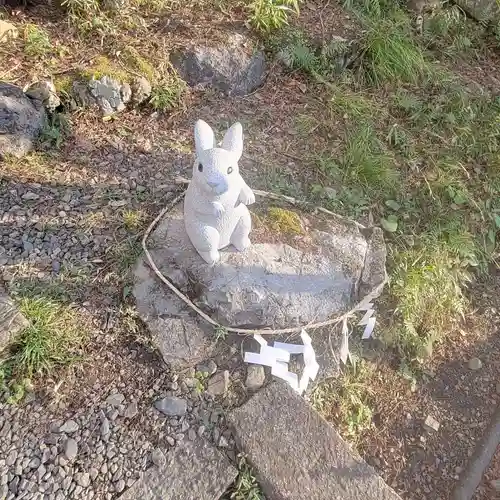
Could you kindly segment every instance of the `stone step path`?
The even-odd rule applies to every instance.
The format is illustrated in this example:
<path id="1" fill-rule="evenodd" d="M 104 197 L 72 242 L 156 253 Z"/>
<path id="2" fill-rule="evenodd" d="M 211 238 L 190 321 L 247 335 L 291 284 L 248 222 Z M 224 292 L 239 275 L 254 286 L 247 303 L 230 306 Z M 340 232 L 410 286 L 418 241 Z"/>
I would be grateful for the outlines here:
<path id="1" fill-rule="evenodd" d="M 300 396 L 282 382 L 273 382 L 263 389 L 242 406 L 229 414 L 229 420 L 241 452 L 246 453 L 250 462 L 267 497 L 273 500 L 328 500 L 334 499 L 353 500 L 400 500 L 399 496 L 380 478 L 372 467 L 367 464 L 348 446 L 334 429 Z"/>
<path id="2" fill-rule="evenodd" d="M 228 459 L 204 439 L 193 442 L 184 442 L 178 447 L 166 455 L 163 464 L 148 469 L 141 480 L 137 482 L 121 496 L 119 500 L 218 500 L 236 478 L 238 472 L 230 463 Z"/>

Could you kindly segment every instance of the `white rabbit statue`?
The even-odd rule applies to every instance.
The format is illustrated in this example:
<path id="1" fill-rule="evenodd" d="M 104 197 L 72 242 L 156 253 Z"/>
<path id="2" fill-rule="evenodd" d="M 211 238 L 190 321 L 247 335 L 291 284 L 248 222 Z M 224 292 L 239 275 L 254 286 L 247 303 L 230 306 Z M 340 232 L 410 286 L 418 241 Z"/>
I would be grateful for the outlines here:
<path id="1" fill-rule="evenodd" d="M 231 244 L 239 251 L 244 251 L 250 244 L 249 235 L 251 228 L 251 216 L 246 206 L 255 202 L 255 195 L 239 174 L 238 162 L 242 155 L 243 147 L 243 136 L 241 123 L 234 123 L 225 134 L 221 148 L 216 147 L 214 132 L 206 122 L 198 120 L 195 125 L 194 131 L 196 151 L 196 159 L 193 169 L 193 174 L 186 193 L 184 203 L 184 218 L 186 231 L 192 243 L 200 255 L 209 265 L 213 265 L 220 260 L 219 250 Z"/>

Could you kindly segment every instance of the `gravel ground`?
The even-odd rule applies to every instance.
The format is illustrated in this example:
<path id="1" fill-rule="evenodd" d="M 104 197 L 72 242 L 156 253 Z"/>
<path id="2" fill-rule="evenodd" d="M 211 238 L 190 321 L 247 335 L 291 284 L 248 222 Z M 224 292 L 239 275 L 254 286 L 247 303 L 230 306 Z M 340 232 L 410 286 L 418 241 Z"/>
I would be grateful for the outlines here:
<path id="1" fill-rule="evenodd" d="M 118 353 L 113 360 L 95 359 L 98 370 L 88 369 L 85 380 L 78 376 L 79 389 L 78 400 L 68 401 L 63 391 L 58 396 L 59 403 L 46 404 L 34 395 L 30 402 L 18 407 L 4 404 L 0 405 L 0 447 L 4 452 L 0 461 L 0 498 L 8 499 L 111 499 L 132 485 L 148 467 L 161 464 L 167 451 L 183 440 L 195 440 L 199 435 L 208 438 L 235 460 L 234 442 L 224 423 L 223 408 L 214 401 L 209 392 L 202 393 L 195 389 L 194 370 L 181 377 L 153 368 L 150 363 L 142 364 L 139 351 L 134 349 L 128 352 Z M 106 386 L 95 375 L 102 370 L 107 370 L 114 383 Z M 113 368 L 113 361 L 121 364 L 118 374 Z M 210 371 L 216 370 L 216 364 L 211 364 Z M 134 380 L 133 388 L 130 383 L 132 376 Z"/>

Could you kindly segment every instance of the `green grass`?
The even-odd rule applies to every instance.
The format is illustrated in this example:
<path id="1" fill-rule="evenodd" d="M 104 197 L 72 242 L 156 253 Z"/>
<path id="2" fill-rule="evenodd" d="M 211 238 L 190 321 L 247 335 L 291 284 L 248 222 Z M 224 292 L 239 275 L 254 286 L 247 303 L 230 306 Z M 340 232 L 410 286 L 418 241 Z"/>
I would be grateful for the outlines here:
<path id="1" fill-rule="evenodd" d="M 80 350 L 85 342 L 86 330 L 79 319 L 74 309 L 39 295 L 37 298 L 29 297 L 19 298 L 19 309 L 31 325 L 21 331 L 8 350 L 0 361 L 0 386 L 6 391 L 8 402 L 15 403 L 22 399 L 33 378 L 50 375 L 56 368 L 69 365 L 80 358 Z"/>
<path id="2" fill-rule="evenodd" d="M 451 7 L 439 9 L 430 16 L 424 17 L 423 34 L 424 42 L 428 48 L 436 51 L 448 58 L 455 61 L 468 58 L 479 50 L 486 50 L 484 46 L 486 42 L 485 34 L 485 29 L 479 24 L 468 20 L 464 11 L 456 5 L 452 5 Z"/>
<path id="3" fill-rule="evenodd" d="M 228 492 L 223 496 L 223 500 L 266 500 L 258 484 L 254 473 L 248 464 L 244 455 L 240 454 L 238 457 L 238 476 L 234 484 L 230 488 Z"/>
<path id="4" fill-rule="evenodd" d="M 111 250 L 111 257 L 114 268 L 121 278 L 126 278 L 142 252 L 142 247 L 140 239 L 137 237 L 129 237 L 123 241 L 115 243 Z"/>
<path id="5" fill-rule="evenodd" d="M 387 333 L 386 340 L 397 348 L 404 359 L 410 362 L 423 362 L 432 354 L 434 344 L 443 339 L 444 335 L 453 329 L 457 320 L 463 316 L 467 303 L 463 291 L 470 278 L 465 268 L 456 265 L 456 258 L 444 244 L 438 247 L 409 250 L 395 254 L 395 265 L 391 275 L 390 292 L 397 302 L 396 312 L 399 322 Z"/>
<path id="6" fill-rule="evenodd" d="M 299 126 L 313 134 L 329 120 L 344 124 L 345 129 L 325 151 L 315 155 L 318 182 L 310 187 L 313 196 L 330 209 L 355 218 L 362 218 L 370 214 L 385 230 L 390 253 L 391 284 L 388 291 L 396 311 L 393 324 L 384 337 L 394 346 L 408 367 L 425 362 L 435 343 L 442 340 L 467 308 L 466 289 L 471 270 L 484 271 L 490 262 L 498 262 L 500 248 L 498 234 L 500 226 L 500 99 L 468 87 L 454 74 L 429 62 L 433 57 L 425 45 L 428 34 L 419 40 L 415 38 L 408 19 L 394 4 L 367 0 L 351 3 L 366 28 L 360 65 L 354 79 L 347 78 L 324 87 L 331 96 L 331 106 L 323 118 L 301 116 Z M 317 54 L 304 42 L 306 49 L 291 58 L 290 66 L 312 75 L 320 66 Z M 443 47 L 453 43 L 457 28 L 449 25 L 446 35 L 435 35 Z M 461 26 L 462 18 L 455 22 Z"/>
<path id="7" fill-rule="evenodd" d="M 319 43 L 310 39 L 305 33 L 294 28 L 289 28 L 281 30 L 267 40 L 267 44 L 270 50 L 276 53 L 278 59 L 288 68 L 293 71 L 298 70 L 303 72 L 312 76 L 318 81 L 325 83 L 341 73 L 345 65 L 345 57 L 349 52 L 349 47 L 346 42 L 339 40 L 333 40 L 327 43 Z"/>
<path id="8" fill-rule="evenodd" d="M 174 74 L 175 75 L 166 76 L 163 80 L 153 87 L 149 102 L 152 108 L 157 111 L 167 112 L 181 105 L 182 103 L 183 96 L 186 90 L 186 84 L 178 75 Z"/>
<path id="9" fill-rule="evenodd" d="M 145 220 L 145 213 L 141 210 L 135 210 L 125 209 L 122 213 L 123 224 L 129 232 L 136 232 L 142 228 Z"/>
<path id="10" fill-rule="evenodd" d="M 266 33 L 279 29 L 288 24 L 288 18 L 290 14 L 299 14 L 299 8 L 300 0 L 253 0 L 249 5 L 249 21 L 252 26 L 259 31 Z"/>
<path id="11" fill-rule="evenodd" d="M 24 51 L 28 56 L 37 57 L 41 57 L 50 53 L 53 48 L 51 41 L 47 32 L 43 29 L 34 24 L 27 24 L 24 29 Z"/>
<path id="12" fill-rule="evenodd" d="M 336 379 L 332 379 L 322 382 L 314 389 L 311 400 L 315 409 L 328 419 L 333 419 L 339 427 L 343 436 L 355 445 L 362 438 L 363 434 L 372 427 L 374 390 L 371 383 L 371 377 L 372 369 L 367 362 L 354 358 L 354 362 L 346 367 L 342 374 Z"/>
<path id="13" fill-rule="evenodd" d="M 361 61 L 362 76 L 372 85 L 382 85 L 388 82 L 393 83 L 408 83 L 417 84 L 430 74 L 430 64 L 426 59 L 424 53 L 412 37 L 411 26 L 406 17 L 401 20 L 385 19 L 370 23 L 368 30 L 362 42 L 363 47 Z"/>

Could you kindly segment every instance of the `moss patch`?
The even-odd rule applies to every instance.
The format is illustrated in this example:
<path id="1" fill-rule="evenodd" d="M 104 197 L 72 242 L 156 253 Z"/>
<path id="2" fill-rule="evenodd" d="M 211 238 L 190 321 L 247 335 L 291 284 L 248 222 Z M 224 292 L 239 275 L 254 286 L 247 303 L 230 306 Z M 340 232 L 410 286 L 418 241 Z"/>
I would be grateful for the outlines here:
<path id="1" fill-rule="evenodd" d="M 59 93 L 63 93 L 70 94 L 72 89 L 73 78 L 70 76 L 64 75 L 66 76 L 60 76 L 55 78 L 53 83 L 58 94 Z"/>
<path id="2" fill-rule="evenodd" d="M 122 53 L 124 60 L 126 66 L 131 69 L 147 78 L 153 84 L 157 79 L 157 73 L 155 69 L 152 64 L 139 53 L 135 48 L 131 47 L 126 47 Z"/>
<path id="3" fill-rule="evenodd" d="M 158 73 L 148 60 L 143 57 L 137 50 L 131 47 L 126 47 L 122 52 L 120 57 L 121 63 L 112 60 L 108 57 L 104 55 L 98 56 L 93 62 L 91 66 L 81 71 L 80 76 L 86 79 L 99 79 L 104 76 L 108 76 L 122 83 L 131 83 L 136 76 L 141 75 L 149 80 L 153 85 L 158 79 Z"/>
<path id="4" fill-rule="evenodd" d="M 267 217 L 267 225 L 272 229 L 281 233 L 288 234 L 303 234 L 304 230 L 299 215 L 295 212 L 278 207 L 269 207 Z"/>
<path id="5" fill-rule="evenodd" d="M 113 62 L 106 56 L 98 56 L 90 68 L 85 68 L 80 75 L 86 79 L 99 79 L 104 76 L 108 76 L 118 81 L 128 83 L 134 78 L 130 74 Z"/>

